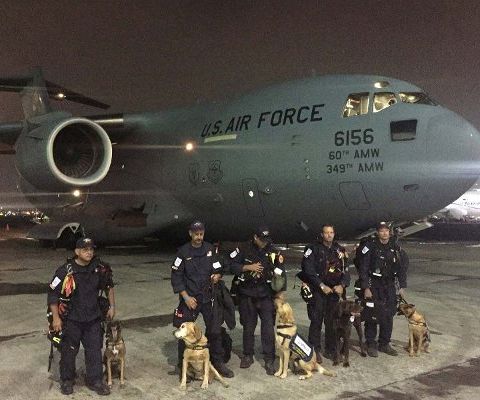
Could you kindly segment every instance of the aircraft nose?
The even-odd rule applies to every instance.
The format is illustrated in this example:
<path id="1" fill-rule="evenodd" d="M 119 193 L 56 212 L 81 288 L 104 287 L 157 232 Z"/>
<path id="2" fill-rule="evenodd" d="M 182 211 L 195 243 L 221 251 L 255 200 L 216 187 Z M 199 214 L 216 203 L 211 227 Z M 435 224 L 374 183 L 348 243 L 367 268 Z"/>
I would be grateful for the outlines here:
<path id="1" fill-rule="evenodd" d="M 443 178 L 450 176 L 455 179 L 465 180 L 471 183 L 464 189 L 466 190 L 473 184 L 480 174 L 480 132 L 466 120 L 451 111 L 445 110 L 445 112 L 431 118 L 429 121 L 427 129 L 427 144 L 426 148 L 429 167 L 438 174 L 442 174 Z"/>

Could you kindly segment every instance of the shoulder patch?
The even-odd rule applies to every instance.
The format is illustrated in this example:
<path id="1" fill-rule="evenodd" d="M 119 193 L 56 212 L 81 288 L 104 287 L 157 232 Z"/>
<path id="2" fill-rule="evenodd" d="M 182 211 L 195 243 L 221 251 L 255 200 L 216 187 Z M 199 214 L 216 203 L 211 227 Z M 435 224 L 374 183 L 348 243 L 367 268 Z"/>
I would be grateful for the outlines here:
<path id="1" fill-rule="evenodd" d="M 182 259 L 179 257 L 177 257 L 174 262 L 174 266 L 178 268 L 181 264 L 182 263 Z"/>
<path id="2" fill-rule="evenodd" d="M 364 246 L 364 248 L 362 250 L 362 254 L 366 254 L 369 250 L 370 249 L 366 246 Z"/>
<path id="3" fill-rule="evenodd" d="M 209 257 L 213 256 L 212 255 L 212 251 L 210 250 L 208 251 L 206 256 Z"/>
<path id="4" fill-rule="evenodd" d="M 312 250 L 313 249 L 309 248 L 305 251 L 304 256 L 306 258 L 307 258 L 312 254 Z"/>
<path id="5" fill-rule="evenodd" d="M 236 257 L 239 253 L 239 249 L 237 248 L 232 252 L 230 254 L 230 258 L 232 258 L 232 259 Z"/>
<path id="6" fill-rule="evenodd" d="M 222 268 L 221 267 L 221 263 L 217 261 L 218 262 L 213 263 L 213 268 L 216 269 Z"/>
<path id="7" fill-rule="evenodd" d="M 58 285 L 61 281 L 56 275 L 55 277 L 52 281 L 50 285 L 49 285 L 52 290 L 54 290 Z"/>

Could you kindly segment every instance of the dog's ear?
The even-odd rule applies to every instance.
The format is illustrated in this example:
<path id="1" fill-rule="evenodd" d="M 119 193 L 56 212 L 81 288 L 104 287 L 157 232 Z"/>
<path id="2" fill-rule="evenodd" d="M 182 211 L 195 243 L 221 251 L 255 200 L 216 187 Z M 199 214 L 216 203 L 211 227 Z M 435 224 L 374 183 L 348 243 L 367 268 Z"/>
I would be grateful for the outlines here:
<path id="1" fill-rule="evenodd" d="M 197 341 L 201 339 L 202 335 L 202 331 L 201 330 L 196 323 L 195 325 L 194 323 L 194 334 L 195 338 Z"/>

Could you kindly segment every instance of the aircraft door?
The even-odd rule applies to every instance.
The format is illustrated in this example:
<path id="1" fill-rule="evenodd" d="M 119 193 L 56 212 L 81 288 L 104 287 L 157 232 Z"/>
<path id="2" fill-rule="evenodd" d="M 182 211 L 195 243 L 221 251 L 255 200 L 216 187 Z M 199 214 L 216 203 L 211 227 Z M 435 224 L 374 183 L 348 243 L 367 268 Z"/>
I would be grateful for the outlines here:
<path id="1" fill-rule="evenodd" d="M 242 192 L 248 214 L 253 217 L 261 217 L 265 215 L 258 188 L 258 184 L 257 180 L 252 178 L 242 180 Z"/>
<path id="2" fill-rule="evenodd" d="M 341 182 L 339 185 L 339 190 L 345 205 L 349 210 L 367 210 L 370 208 L 370 204 L 365 194 L 363 186 L 360 182 L 356 181 L 351 181 L 349 182 Z"/>

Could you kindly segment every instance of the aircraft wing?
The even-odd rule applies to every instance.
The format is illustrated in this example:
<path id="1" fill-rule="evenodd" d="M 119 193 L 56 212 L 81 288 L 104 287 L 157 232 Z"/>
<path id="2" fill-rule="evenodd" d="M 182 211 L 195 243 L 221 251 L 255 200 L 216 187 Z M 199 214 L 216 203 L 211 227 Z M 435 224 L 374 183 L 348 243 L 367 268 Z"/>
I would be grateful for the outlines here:
<path id="1" fill-rule="evenodd" d="M 402 224 L 395 224 L 394 228 L 398 230 L 398 235 L 402 238 L 416 233 L 423 230 L 427 229 L 433 226 L 432 222 L 424 221 L 415 221 L 408 224 L 400 223 Z M 372 228 L 356 236 L 357 241 L 367 237 L 372 236 L 376 233 L 376 228 Z"/>

